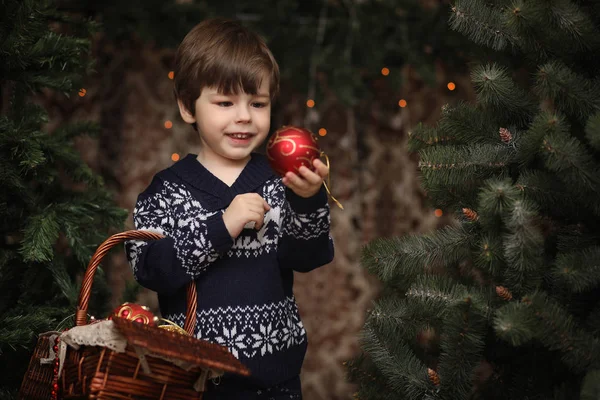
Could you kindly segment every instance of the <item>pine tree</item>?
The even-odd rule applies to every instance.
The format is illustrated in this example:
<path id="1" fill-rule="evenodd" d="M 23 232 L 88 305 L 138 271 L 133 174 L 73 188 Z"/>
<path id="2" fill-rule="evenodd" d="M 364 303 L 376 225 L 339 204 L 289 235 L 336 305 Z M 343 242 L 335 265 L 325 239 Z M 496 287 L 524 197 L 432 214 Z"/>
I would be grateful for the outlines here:
<path id="1" fill-rule="evenodd" d="M 357 399 L 598 399 L 600 370 L 600 74 L 600 6 L 598 1 L 543 0 L 513 1 L 456 0 L 448 24 L 476 43 L 509 57 L 505 63 L 483 61 L 470 72 L 477 97 L 475 104 L 447 104 L 436 127 L 418 126 L 411 132 L 410 149 L 419 153 L 420 174 L 431 205 L 457 216 L 451 225 L 427 234 L 371 241 L 363 250 L 362 264 L 383 282 L 384 290 L 367 317 L 362 335 L 362 355 L 348 363 L 350 377 L 358 383 Z"/>
<path id="2" fill-rule="evenodd" d="M 39 333 L 71 325 L 70 315 L 74 314 L 79 288 L 77 278 L 84 270 L 98 244 L 107 237 L 111 228 L 122 229 L 127 212 L 114 206 L 110 193 L 103 186 L 102 179 L 84 163 L 74 145 L 74 139 L 83 134 L 94 134 L 97 130 L 94 124 L 83 121 L 48 132 L 46 128 L 49 118 L 47 111 L 35 101 L 35 94 L 49 90 L 69 95 L 75 94 L 91 64 L 88 55 L 90 48 L 89 36 L 93 25 L 56 12 L 51 3 L 43 0 L 6 0 L 1 3 L 0 24 L 0 184 L 0 356 L 0 398 L 12 398 L 20 384 Z M 90 312 L 103 313 L 102 306 L 107 304 L 108 293 L 100 272 L 95 283 L 94 305 L 90 305 Z"/>

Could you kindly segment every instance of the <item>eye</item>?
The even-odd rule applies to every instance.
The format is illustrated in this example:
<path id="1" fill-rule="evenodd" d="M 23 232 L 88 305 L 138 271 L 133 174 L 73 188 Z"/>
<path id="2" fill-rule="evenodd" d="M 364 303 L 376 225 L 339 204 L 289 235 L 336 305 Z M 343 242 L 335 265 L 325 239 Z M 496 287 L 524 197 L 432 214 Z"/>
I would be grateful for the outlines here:
<path id="1" fill-rule="evenodd" d="M 263 108 L 267 106 L 269 104 L 265 102 L 256 102 L 252 103 L 252 105 L 254 108 Z"/>
<path id="2" fill-rule="evenodd" d="M 228 107 L 232 105 L 232 102 L 228 101 L 221 101 L 223 102 L 218 102 L 217 105 L 221 107 Z"/>

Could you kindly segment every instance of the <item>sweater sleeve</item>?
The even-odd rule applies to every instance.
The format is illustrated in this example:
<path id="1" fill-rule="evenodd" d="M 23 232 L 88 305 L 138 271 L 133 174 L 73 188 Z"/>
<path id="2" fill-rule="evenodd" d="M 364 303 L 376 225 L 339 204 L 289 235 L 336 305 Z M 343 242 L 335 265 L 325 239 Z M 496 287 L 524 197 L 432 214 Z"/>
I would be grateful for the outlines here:
<path id="1" fill-rule="evenodd" d="M 125 246 L 127 257 L 136 280 L 143 286 L 159 293 L 172 294 L 192 280 L 196 280 L 205 269 L 232 246 L 233 241 L 224 224 L 221 211 L 206 212 L 184 187 L 155 179 L 146 191 L 139 196 L 133 214 L 135 229 L 154 231 L 166 237 L 155 241 L 128 241 Z"/>
<path id="2" fill-rule="evenodd" d="M 284 204 L 284 215 L 278 249 L 279 262 L 282 268 L 289 268 L 299 272 L 307 272 L 333 261 L 334 249 L 333 241 L 330 235 L 330 211 L 324 187 L 314 196 L 310 198 L 302 198 L 286 187 L 285 194 L 287 200 Z"/>

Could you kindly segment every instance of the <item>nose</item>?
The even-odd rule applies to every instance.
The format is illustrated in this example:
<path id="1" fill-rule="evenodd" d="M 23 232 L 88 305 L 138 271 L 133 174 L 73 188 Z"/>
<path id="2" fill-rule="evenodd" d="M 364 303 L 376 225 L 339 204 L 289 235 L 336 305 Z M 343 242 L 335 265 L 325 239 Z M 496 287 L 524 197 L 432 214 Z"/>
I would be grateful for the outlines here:
<path id="1" fill-rule="evenodd" d="M 236 122 L 241 123 L 247 123 L 251 121 L 251 114 L 248 106 L 246 105 L 240 105 L 237 107 Z"/>

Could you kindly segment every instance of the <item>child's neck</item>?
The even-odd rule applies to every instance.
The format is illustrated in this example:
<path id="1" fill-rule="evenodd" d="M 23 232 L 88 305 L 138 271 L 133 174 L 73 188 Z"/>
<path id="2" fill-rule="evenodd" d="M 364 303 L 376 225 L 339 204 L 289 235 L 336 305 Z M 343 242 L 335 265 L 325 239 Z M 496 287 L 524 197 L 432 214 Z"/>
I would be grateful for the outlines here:
<path id="1" fill-rule="evenodd" d="M 196 159 L 210 172 L 228 186 L 232 186 L 251 158 L 250 154 L 246 159 L 240 160 L 231 160 L 219 156 L 213 157 L 201 151 L 200 151 Z"/>

